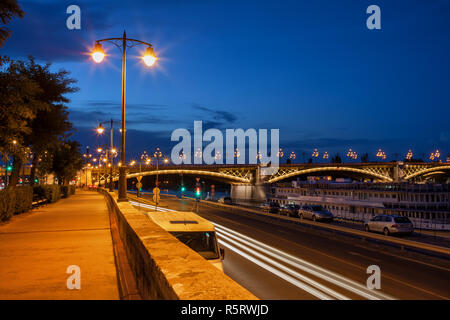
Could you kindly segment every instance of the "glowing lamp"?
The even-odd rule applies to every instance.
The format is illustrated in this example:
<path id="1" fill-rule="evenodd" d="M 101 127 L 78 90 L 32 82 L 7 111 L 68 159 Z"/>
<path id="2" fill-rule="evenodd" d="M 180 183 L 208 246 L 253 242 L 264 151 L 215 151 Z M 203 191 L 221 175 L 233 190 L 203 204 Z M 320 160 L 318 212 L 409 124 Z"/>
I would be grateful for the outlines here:
<path id="1" fill-rule="evenodd" d="M 105 54 L 101 44 L 100 43 L 96 43 L 94 47 L 94 49 L 91 55 L 92 55 L 93 60 L 97 63 L 101 63 L 103 60 L 105 56 Z"/>
<path id="2" fill-rule="evenodd" d="M 149 67 L 153 66 L 157 59 L 154 52 L 152 47 L 148 46 L 146 50 L 144 55 L 142 58 L 145 64 Z"/>

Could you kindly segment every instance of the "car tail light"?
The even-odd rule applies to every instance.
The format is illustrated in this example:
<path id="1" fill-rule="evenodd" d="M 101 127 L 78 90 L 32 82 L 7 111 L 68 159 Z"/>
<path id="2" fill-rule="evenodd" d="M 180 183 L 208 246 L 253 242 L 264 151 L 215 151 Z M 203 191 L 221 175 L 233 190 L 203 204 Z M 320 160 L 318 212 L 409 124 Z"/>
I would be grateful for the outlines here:
<path id="1" fill-rule="evenodd" d="M 392 228 L 398 228 L 398 224 L 394 224 L 393 226 L 392 224 Z"/>

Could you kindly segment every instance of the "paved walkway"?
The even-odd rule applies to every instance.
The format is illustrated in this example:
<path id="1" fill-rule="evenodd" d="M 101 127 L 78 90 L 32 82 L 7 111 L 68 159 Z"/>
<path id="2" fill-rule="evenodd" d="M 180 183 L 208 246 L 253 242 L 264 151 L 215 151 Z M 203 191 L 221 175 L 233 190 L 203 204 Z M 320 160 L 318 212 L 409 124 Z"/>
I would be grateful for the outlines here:
<path id="1" fill-rule="evenodd" d="M 34 210 L 29 214 L 15 216 L 10 223 L 0 226 L 0 299 L 119 299 L 119 293 L 107 206 L 103 196 L 95 192 L 77 190 L 76 194 L 67 199 Z M 76 265 L 80 267 L 81 273 L 81 290 L 69 290 L 66 283 L 71 274 L 66 274 L 69 265 Z"/>

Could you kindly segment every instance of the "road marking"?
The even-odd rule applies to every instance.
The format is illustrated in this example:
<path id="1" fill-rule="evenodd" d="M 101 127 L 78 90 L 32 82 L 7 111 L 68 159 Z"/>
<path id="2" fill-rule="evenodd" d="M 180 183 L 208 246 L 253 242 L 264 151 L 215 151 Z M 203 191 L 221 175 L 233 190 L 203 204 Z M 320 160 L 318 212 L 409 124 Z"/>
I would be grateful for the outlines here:
<path id="1" fill-rule="evenodd" d="M 379 261 L 381 260 L 370 257 L 367 256 L 353 251 L 348 251 L 349 254 L 352 255 L 361 257 L 365 259 L 370 260 L 377 262 L 381 262 Z"/>

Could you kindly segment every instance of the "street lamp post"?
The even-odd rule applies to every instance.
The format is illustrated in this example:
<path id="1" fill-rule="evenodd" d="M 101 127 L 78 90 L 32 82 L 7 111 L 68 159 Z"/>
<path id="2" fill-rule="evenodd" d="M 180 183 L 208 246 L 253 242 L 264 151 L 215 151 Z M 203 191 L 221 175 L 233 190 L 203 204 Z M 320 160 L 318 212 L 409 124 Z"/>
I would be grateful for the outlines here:
<path id="1" fill-rule="evenodd" d="M 141 179 L 142 181 L 141 168 L 142 164 L 142 160 L 146 159 L 145 160 L 147 163 L 148 156 L 146 152 L 145 150 L 141 156 L 140 155 L 139 168 L 139 176 L 137 180 L 138 180 L 138 184 L 142 186 Z M 140 197 L 140 192 L 141 186 L 140 188 L 137 184 L 137 197 Z"/>
<path id="2" fill-rule="evenodd" d="M 113 192 L 114 190 L 113 171 L 113 161 L 114 157 L 113 152 L 114 154 L 113 137 L 113 123 L 114 123 L 113 119 L 110 119 L 110 159 L 111 163 L 110 167 L 109 186 L 109 192 Z M 104 131 L 104 129 L 101 124 L 108 123 L 108 121 L 104 121 L 106 122 L 101 122 L 97 128 L 97 132 L 102 135 Z M 105 188 L 106 186 L 106 180 L 105 182 Z"/>
<path id="3" fill-rule="evenodd" d="M 157 148 L 154 154 L 154 156 L 156 159 L 156 171 L 157 169 L 156 176 L 156 187 L 160 186 L 159 185 L 158 176 L 159 166 L 158 168 L 159 163 L 158 159 L 162 157 L 162 153 L 159 148 Z"/>
<path id="4" fill-rule="evenodd" d="M 126 191 L 127 187 L 126 180 L 125 147 L 125 104 L 126 82 L 126 57 L 127 49 L 139 45 L 145 45 L 147 46 L 143 60 L 146 65 L 150 67 L 156 62 L 157 58 L 156 58 L 151 44 L 140 40 L 132 39 L 126 37 L 126 32 L 124 31 L 122 38 L 109 38 L 97 40 L 92 55 L 94 61 L 99 63 L 105 58 L 105 54 L 101 45 L 101 42 L 109 42 L 113 44 L 122 51 L 122 79 L 121 102 L 121 144 L 120 155 L 119 178 L 118 201 L 128 201 Z"/>

